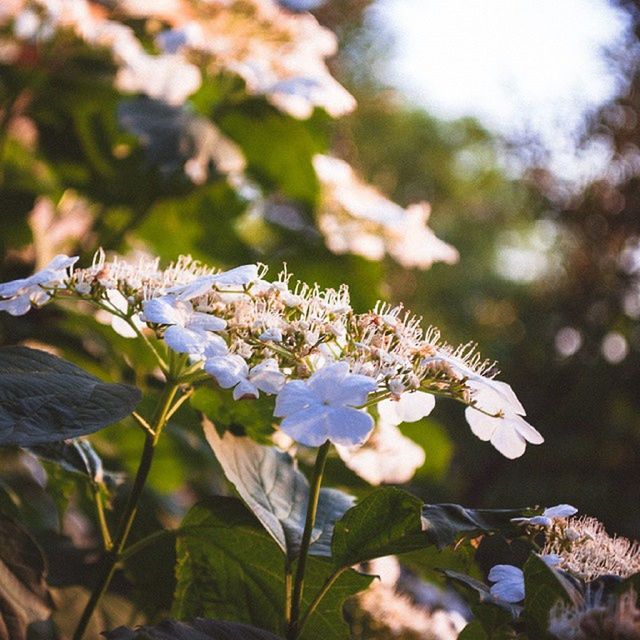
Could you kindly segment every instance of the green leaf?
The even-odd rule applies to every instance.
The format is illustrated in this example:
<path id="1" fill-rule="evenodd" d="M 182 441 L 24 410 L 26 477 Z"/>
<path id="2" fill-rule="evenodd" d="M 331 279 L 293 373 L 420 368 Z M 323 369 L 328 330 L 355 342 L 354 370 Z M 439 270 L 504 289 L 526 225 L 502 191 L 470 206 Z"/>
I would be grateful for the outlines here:
<path id="1" fill-rule="evenodd" d="M 91 433 L 120 420 L 132 411 L 140 398 L 140 393 L 137 389 L 121 384 L 106 384 L 72 364 L 45 352 L 24 347 L 13 346 L 0 348 L 0 445 L 10 445 L 28 446 L 63 440 Z"/>
<path id="2" fill-rule="evenodd" d="M 462 630 L 458 637 L 458 640 L 490 640 L 489 637 L 483 628 L 482 623 L 478 620 L 473 620 Z"/>
<path id="3" fill-rule="evenodd" d="M 199 616 L 251 624 L 278 634 L 284 635 L 285 584 L 284 579 L 284 557 L 278 546 L 241 502 L 230 498 L 214 498 L 201 503 L 192 508 L 183 521 L 177 545 L 177 586 L 172 615 L 185 621 Z M 342 617 L 342 605 L 346 598 L 366 588 L 372 582 L 370 578 L 348 569 L 339 577 L 310 617 L 302 635 L 301 640 L 349 640 L 349 629 Z M 311 556 L 308 560 L 302 610 L 306 610 L 311 601 L 334 571 L 333 564 Z"/>
<path id="4" fill-rule="evenodd" d="M 182 640 L 278 640 L 279 637 L 269 632 L 247 625 L 215 620 L 198 619 L 189 623 L 178 622 L 173 620 L 166 620 L 155 626 L 142 626 L 134 630 L 122 627 L 104 634 L 107 640 L 174 640 L 178 638 Z"/>
<path id="5" fill-rule="evenodd" d="M 239 401 L 230 401 L 230 396 L 228 392 L 206 387 L 201 387 L 195 392 L 190 401 L 192 406 L 208 417 L 220 431 L 228 430 L 237 435 L 246 435 L 259 442 L 265 444 L 270 444 L 270 437 L 274 430 L 273 425 L 273 400 L 263 396 L 255 400 Z"/>
<path id="6" fill-rule="evenodd" d="M 575 587 L 557 571 L 550 567 L 536 554 L 532 553 L 523 568 L 525 584 L 525 591 L 524 614 L 535 626 L 540 633 L 546 632 L 548 626 L 549 610 L 559 601 L 570 603 L 578 600 L 579 595 Z"/>
<path id="7" fill-rule="evenodd" d="M 430 538 L 422 531 L 421 512 L 423 504 L 421 500 L 402 490 L 391 487 L 384 487 L 375 490 L 345 514 L 336 524 L 332 543 L 333 559 L 337 567 L 348 566 L 371 559 L 426 547 L 433 544 Z"/>
<path id="8" fill-rule="evenodd" d="M 26 640 L 29 626 L 43 621 L 49 618 L 53 606 L 45 581 L 46 570 L 44 558 L 40 549 L 28 533 L 13 520 L 0 514 L 0 640 Z"/>
<path id="9" fill-rule="evenodd" d="M 293 459 L 286 453 L 275 448 L 263 446 L 246 437 L 238 438 L 226 431 L 221 439 L 212 423 L 205 419 L 203 426 L 206 437 L 223 469 L 226 477 L 234 486 L 242 499 L 289 558 L 293 559 L 298 555 L 304 529 L 309 492 L 308 482 L 304 475 L 295 468 Z M 309 551 L 311 555 L 331 557 L 331 541 L 334 523 L 353 505 L 354 498 L 334 489 L 323 488 L 320 492 L 317 513 Z M 351 566 L 357 561 L 345 563 Z"/>
<path id="10" fill-rule="evenodd" d="M 517 528 L 510 522 L 511 518 L 519 517 L 531 511 L 527 509 L 483 509 L 477 510 L 465 508 L 455 504 L 438 504 L 434 505 L 424 505 L 422 514 L 425 530 L 440 549 L 455 542 L 460 535 L 478 535 L 484 533 L 503 531 L 512 531 Z"/>

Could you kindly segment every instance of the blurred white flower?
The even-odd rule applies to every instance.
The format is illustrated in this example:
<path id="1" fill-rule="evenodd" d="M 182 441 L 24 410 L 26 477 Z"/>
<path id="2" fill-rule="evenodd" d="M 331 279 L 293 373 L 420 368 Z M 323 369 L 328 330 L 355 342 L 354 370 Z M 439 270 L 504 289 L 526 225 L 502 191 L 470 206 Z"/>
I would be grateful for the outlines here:
<path id="1" fill-rule="evenodd" d="M 511 522 L 519 524 L 539 526 L 548 527 L 552 526 L 555 520 L 570 517 L 576 514 L 578 510 L 573 506 L 566 504 L 561 504 L 553 507 L 546 508 L 541 515 L 531 517 L 527 518 L 523 517 L 517 518 L 512 518 Z"/>
<path id="2" fill-rule="evenodd" d="M 29 277 L 0 284 L 0 310 L 5 311 L 14 316 L 24 315 L 29 311 L 32 305 L 41 306 L 49 300 L 50 295 L 43 287 L 59 287 L 68 275 L 68 268 L 77 262 L 78 257 L 69 257 L 61 253 L 55 257 L 41 270 Z"/>
<path id="3" fill-rule="evenodd" d="M 414 204 L 405 209 L 389 200 L 373 187 L 363 182 L 346 162 L 337 158 L 323 155 L 316 155 L 313 160 L 315 170 L 321 185 L 321 201 L 318 219 L 318 225 L 330 250 L 337 254 L 352 253 L 374 260 L 381 260 L 387 253 L 403 266 L 409 268 L 427 269 L 435 262 L 456 263 L 459 257 L 456 249 L 439 239 L 427 225 L 430 209 L 427 203 Z"/>
<path id="4" fill-rule="evenodd" d="M 355 407 L 365 404 L 368 395 L 376 389 L 376 381 L 370 377 L 351 373 L 347 362 L 343 361 L 328 365 L 316 372 L 308 380 L 294 380 L 286 384 L 277 396 L 274 417 L 284 417 L 280 427 L 285 433 L 301 444 L 313 447 L 321 445 L 327 440 L 346 446 L 353 446 L 364 442 L 373 428 L 373 420 L 369 414 Z"/>
<path id="5" fill-rule="evenodd" d="M 403 392 L 398 399 L 390 399 L 384 400 L 378 404 L 378 411 L 381 421 L 385 422 L 389 424 L 397 425 L 407 422 L 415 422 L 429 415 L 435 406 L 435 397 L 431 394 L 420 391 Z"/>
<path id="6" fill-rule="evenodd" d="M 233 398 L 237 400 L 244 398 L 259 398 L 259 390 L 269 394 L 277 394 L 285 384 L 285 375 L 280 371 L 277 361 L 273 359 L 267 359 L 250 369 L 243 358 L 235 354 L 224 355 L 205 359 L 204 370 L 214 377 L 222 388 L 229 388 L 234 387 Z"/>
<path id="7" fill-rule="evenodd" d="M 380 421 L 376 426 L 371 435 L 361 447 L 345 447 L 340 445 L 336 446 L 337 452 L 346 465 L 359 476 L 371 484 L 376 486 L 384 483 L 401 484 L 408 482 L 425 462 L 425 452 L 420 446 L 402 434 L 396 425 Z"/>

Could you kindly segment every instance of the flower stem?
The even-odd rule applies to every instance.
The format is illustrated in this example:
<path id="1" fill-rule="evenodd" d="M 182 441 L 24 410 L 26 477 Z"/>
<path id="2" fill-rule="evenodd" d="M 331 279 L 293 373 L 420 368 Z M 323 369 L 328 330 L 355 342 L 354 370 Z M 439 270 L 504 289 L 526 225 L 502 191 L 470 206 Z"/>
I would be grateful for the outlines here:
<path id="1" fill-rule="evenodd" d="M 102 597 L 108 588 L 117 566 L 136 515 L 139 501 L 149 473 L 157 443 L 170 413 L 174 399 L 179 389 L 179 384 L 173 381 L 169 381 L 158 403 L 152 423 L 153 433 L 146 433 L 144 448 L 133 486 L 125 507 L 124 512 L 110 551 L 105 554 L 102 563 L 96 584 L 80 619 L 72 640 L 82 640 L 90 620 Z"/>
<path id="2" fill-rule="evenodd" d="M 321 485 L 326 461 L 330 445 L 328 440 L 319 447 L 314 467 L 307 507 L 306 519 L 295 576 L 293 594 L 291 606 L 291 618 L 287 638 L 292 640 L 298 636 L 298 622 L 304 587 L 305 570 L 313 527 L 315 522 Z"/>

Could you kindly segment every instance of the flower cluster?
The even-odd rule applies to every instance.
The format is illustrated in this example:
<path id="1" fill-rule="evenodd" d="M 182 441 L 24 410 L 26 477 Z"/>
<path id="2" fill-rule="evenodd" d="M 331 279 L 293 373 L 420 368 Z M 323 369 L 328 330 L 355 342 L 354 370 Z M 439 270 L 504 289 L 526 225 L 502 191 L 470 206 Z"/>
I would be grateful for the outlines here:
<path id="1" fill-rule="evenodd" d="M 318 220 L 319 227 L 330 250 L 337 254 L 352 253 L 374 260 L 380 260 L 387 254 L 406 268 L 428 269 L 434 262 L 457 263 L 459 256 L 457 250 L 437 237 L 427 224 L 430 213 L 430 206 L 424 202 L 412 205 L 405 209 L 384 197 L 377 189 L 363 182 L 346 162 L 335 157 L 315 155 L 314 166 L 321 185 L 321 201 Z"/>
<path id="2" fill-rule="evenodd" d="M 449 397 L 467 404 L 467 418 L 474 432 L 510 459 L 523 454 L 527 441 L 538 445 L 544 439 L 523 419 L 524 411 L 510 386 L 485 374 L 490 366 L 466 347 L 454 349 L 441 342 L 436 329 L 422 330 L 419 320 L 400 307 L 379 303 L 372 311 L 357 314 L 350 305 L 347 286 L 332 290 L 297 282 L 294 286 L 285 270 L 273 281 L 266 280 L 266 267 L 249 264 L 221 273 L 185 257 L 162 270 L 157 259 L 145 257 L 130 261 L 117 257 L 109 260 L 99 251 L 90 268 L 70 270 L 76 259 L 58 256 L 37 275 L 0 286 L 0 307 L 15 315 L 25 314 L 32 305 L 39 306 L 56 296 L 89 300 L 127 326 L 131 335 L 153 332 L 172 351 L 184 355 L 193 370 L 211 376 L 222 388 L 233 389 L 233 399 L 256 398 L 262 393 L 276 396 L 274 416 L 282 419 L 279 429 L 301 444 L 314 447 L 328 440 L 348 448 L 365 443 L 374 426 L 373 409 L 387 428 L 428 415 L 435 404 L 435 396 Z"/>
<path id="3" fill-rule="evenodd" d="M 70 31 L 89 45 L 109 49 L 118 68 L 115 82 L 118 89 L 127 92 L 139 92 L 174 105 L 183 103 L 201 86 L 201 67 L 213 72 L 225 72 L 240 76 L 245 81 L 248 93 L 265 95 L 275 106 L 298 118 L 308 118 L 317 105 L 335 117 L 350 112 L 355 106 L 355 100 L 329 73 L 324 59 L 336 52 L 337 40 L 332 32 L 322 27 L 311 14 L 289 12 L 274 0 L 165 0 L 161 2 L 142 0 L 121 0 L 110 3 L 100 3 L 87 0 L 12 0 L 0 9 L 0 24 L 11 24 L 15 40 L 3 42 L 4 59 L 19 58 L 21 44 L 48 41 L 60 30 Z M 144 21 L 144 31 L 153 42 L 154 51 L 141 41 L 133 25 L 140 20 Z"/>

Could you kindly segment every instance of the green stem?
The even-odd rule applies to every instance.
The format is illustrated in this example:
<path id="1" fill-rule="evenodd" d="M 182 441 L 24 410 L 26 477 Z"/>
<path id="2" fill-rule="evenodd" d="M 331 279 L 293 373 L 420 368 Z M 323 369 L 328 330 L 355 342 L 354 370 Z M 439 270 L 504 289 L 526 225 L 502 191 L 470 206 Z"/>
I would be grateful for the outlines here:
<path id="1" fill-rule="evenodd" d="M 99 604 L 111 581 L 137 513 L 138 504 L 150 470 L 156 446 L 179 388 L 178 384 L 172 381 L 167 384 L 159 402 L 152 423 L 153 433 L 146 434 L 144 448 L 133 486 L 125 507 L 124 512 L 113 543 L 113 548 L 105 554 L 95 587 L 85 608 L 73 636 L 73 640 L 82 640 L 93 613 Z"/>
<path id="2" fill-rule="evenodd" d="M 284 571 L 285 579 L 285 622 L 288 628 L 291 623 L 293 588 L 293 569 L 291 561 L 288 557 L 285 560 L 285 573 Z"/>
<path id="3" fill-rule="evenodd" d="M 103 498 L 100 489 L 97 485 L 94 489 L 94 498 L 99 526 L 103 542 L 103 546 L 106 552 L 110 552 L 113 547 L 113 543 L 105 514 Z"/>
<path id="4" fill-rule="evenodd" d="M 309 618 L 313 613 L 321 601 L 336 581 L 348 567 L 343 567 L 331 575 L 325 582 L 319 591 L 298 623 L 297 628 L 296 638 L 301 634 Z"/>
<path id="5" fill-rule="evenodd" d="M 318 450 L 311 483 L 305 524 L 295 576 L 291 610 L 291 620 L 287 637 L 292 640 L 298 636 L 298 621 L 304 588 L 304 581 L 306 565 L 313 527 L 315 522 L 321 485 L 326 461 L 331 443 L 327 440 Z"/>

